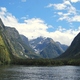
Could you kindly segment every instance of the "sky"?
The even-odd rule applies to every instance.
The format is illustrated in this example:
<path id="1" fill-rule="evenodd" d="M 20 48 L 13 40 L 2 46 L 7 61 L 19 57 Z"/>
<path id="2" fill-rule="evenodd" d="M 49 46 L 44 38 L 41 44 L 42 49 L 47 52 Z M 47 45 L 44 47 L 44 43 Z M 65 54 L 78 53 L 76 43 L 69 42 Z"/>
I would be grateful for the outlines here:
<path id="1" fill-rule="evenodd" d="M 53 39 L 54 41 L 58 41 L 63 44 L 70 45 L 75 36 L 80 32 L 80 10 L 79 6 L 80 4 L 80 0 L 5 0 L 7 1 L 3 0 L 0 0 L 0 17 L 2 20 L 5 26 L 13 27 L 17 29 L 19 33 L 25 35 L 30 40 L 41 36 L 44 37 L 49 37 Z"/>

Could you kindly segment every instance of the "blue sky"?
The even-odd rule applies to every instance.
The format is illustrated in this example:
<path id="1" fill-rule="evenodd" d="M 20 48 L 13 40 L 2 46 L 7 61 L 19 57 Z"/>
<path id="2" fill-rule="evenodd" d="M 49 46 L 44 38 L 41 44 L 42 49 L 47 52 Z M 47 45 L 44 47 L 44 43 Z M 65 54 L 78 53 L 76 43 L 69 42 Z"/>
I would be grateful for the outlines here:
<path id="1" fill-rule="evenodd" d="M 16 28 L 19 32 L 19 33 L 24 35 L 30 39 L 32 39 L 40 36 L 47 37 L 51 37 L 54 41 L 58 41 L 64 44 L 70 45 L 71 42 L 75 36 L 79 33 L 80 29 L 80 11 L 79 6 L 80 4 L 80 0 L 5 0 L 7 1 L 3 0 L 0 0 L 0 17 L 3 21 L 6 26 L 8 26 Z"/>

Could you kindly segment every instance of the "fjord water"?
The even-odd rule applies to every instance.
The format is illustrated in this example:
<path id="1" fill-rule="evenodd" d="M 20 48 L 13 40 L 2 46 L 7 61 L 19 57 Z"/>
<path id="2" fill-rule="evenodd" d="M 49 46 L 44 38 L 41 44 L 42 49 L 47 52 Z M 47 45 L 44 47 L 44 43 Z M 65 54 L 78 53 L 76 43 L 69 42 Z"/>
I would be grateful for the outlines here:
<path id="1" fill-rule="evenodd" d="M 33 67 L 19 66 L 3 66 L 5 67 L 0 67 L 0 80 L 80 80 L 80 66 L 61 66 L 47 67 Z"/>

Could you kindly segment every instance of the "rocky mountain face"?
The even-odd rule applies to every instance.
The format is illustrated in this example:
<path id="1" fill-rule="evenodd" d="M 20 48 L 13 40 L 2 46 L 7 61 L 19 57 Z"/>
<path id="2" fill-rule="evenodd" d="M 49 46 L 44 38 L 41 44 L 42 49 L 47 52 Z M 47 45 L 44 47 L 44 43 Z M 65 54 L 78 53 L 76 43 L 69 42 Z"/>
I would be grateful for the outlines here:
<path id="1" fill-rule="evenodd" d="M 53 41 L 53 39 L 49 38 L 38 37 L 37 39 L 34 39 L 30 41 L 31 48 L 32 47 L 35 51 L 35 52 L 40 54 L 43 58 L 54 58 L 62 54 L 68 47 L 69 46 L 63 45 L 58 42 Z"/>
<path id="2" fill-rule="evenodd" d="M 34 55 L 34 53 L 30 47 L 28 47 L 28 45 L 23 42 L 21 38 L 21 37 L 16 29 L 8 27 L 5 27 L 5 30 L 3 35 L 5 39 L 6 37 L 6 40 L 10 47 L 13 55 L 14 55 L 18 57 L 25 58 L 32 58 L 32 55 Z"/>
<path id="3" fill-rule="evenodd" d="M 71 58 L 75 59 L 73 58 L 79 59 L 80 57 L 80 32 L 74 39 L 71 44 L 69 48 L 61 55 L 57 58 L 66 59 L 73 59 Z"/>
<path id="4" fill-rule="evenodd" d="M 29 46 L 29 42 L 28 38 L 23 35 L 20 35 L 21 38 L 24 43 L 28 46 Z"/>
<path id="5" fill-rule="evenodd" d="M 34 49 L 36 53 L 40 53 L 47 45 L 49 42 L 46 38 L 40 37 L 37 38 L 29 41 L 31 47 Z"/>
<path id="6" fill-rule="evenodd" d="M 68 46 L 64 44 L 59 43 L 61 42 L 57 42 L 55 43 L 59 45 L 58 46 L 62 48 L 64 52 L 67 50 Z"/>
<path id="7" fill-rule="evenodd" d="M 2 62 L 4 62 L 2 61 L 7 62 L 16 57 L 17 58 L 34 58 L 39 57 L 39 56 L 35 54 L 31 48 L 29 47 L 28 47 L 27 43 L 26 45 L 24 41 L 23 43 L 23 41 L 17 30 L 15 28 L 11 28 L 6 26 L 5 27 L 1 19 L 0 20 L 0 61 Z"/>

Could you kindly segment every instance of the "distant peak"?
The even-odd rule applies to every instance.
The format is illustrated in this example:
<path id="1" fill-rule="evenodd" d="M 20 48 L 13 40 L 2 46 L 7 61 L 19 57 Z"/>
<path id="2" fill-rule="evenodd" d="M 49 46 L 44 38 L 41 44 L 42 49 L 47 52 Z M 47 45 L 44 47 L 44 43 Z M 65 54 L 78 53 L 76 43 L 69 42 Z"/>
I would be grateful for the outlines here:
<path id="1" fill-rule="evenodd" d="M 46 40 L 49 42 L 54 43 L 54 40 L 53 39 L 48 37 Z"/>

